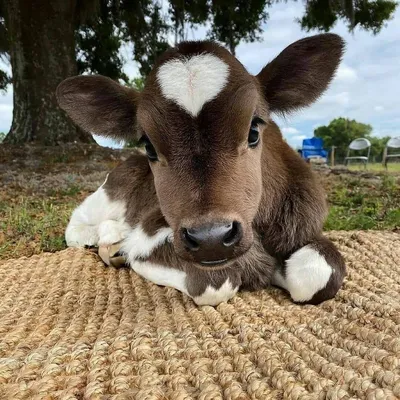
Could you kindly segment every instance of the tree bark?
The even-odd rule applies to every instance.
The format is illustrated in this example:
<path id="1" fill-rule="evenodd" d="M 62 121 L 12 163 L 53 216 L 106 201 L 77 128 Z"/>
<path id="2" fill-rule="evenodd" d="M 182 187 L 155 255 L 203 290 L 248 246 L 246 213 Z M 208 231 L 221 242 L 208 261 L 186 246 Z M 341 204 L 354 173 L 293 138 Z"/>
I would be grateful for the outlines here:
<path id="1" fill-rule="evenodd" d="M 14 99 L 13 119 L 11 129 L 4 142 L 15 144 L 20 144 L 31 142 L 46 145 L 69 142 L 93 142 L 92 136 L 75 127 L 62 110 L 58 106 L 55 93 L 57 86 L 63 79 L 77 74 L 74 33 L 75 25 L 76 0 L 5 0 L 5 22 L 8 30 L 13 80 Z"/>

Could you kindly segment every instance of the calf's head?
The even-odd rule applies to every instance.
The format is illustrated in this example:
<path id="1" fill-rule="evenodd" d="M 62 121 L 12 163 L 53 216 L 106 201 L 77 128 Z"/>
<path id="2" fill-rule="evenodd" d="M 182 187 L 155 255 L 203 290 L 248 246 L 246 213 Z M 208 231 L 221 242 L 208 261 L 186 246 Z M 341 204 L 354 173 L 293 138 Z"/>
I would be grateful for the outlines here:
<path id="1" fill-rule="evenodd" d="M 85 130 L 116 139 L 143 139 L 153 175 L 156 191 L 162 212 L 174 232 L 174 247 L 182 258 L 208 266 L 215 266 L 242 255 L 251 247 L 253 239 L 252 223 L 259 207 L 263 186 L 262 174 L 266 175 L 262 163 L 271 112 L 284 113 L 309 105 L 323 93 L 332 78 L 341 58 L 343 41 L 333 33 L 306 38 L 289 46 L 255 76 L 249 74 L 237 59 L 221 46 L 211 42 L 186 42 L 164 53 L 147 79 L 144 90 L 140 93 L 133 89 L 124 87 L 108 78 L 99 76 L 82 76 L 70 78 L 61 83 L 57 91 L 60 106 Z"/>

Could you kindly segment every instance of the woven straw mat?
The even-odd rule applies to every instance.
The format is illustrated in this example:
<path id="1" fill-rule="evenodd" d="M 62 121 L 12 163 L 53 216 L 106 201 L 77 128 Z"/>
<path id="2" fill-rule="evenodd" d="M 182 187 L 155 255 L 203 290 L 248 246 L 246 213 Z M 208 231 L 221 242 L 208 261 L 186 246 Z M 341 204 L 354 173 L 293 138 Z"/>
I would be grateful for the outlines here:
<path id="1" fill-rule="evenodd" d="M 186 296 L 173 289 L 160 287 L 145 281 L 127 268 L 106 268 L 96 255 L 85 250 L 69 249 L 56 253 L 0 262 L 0 399 L 66 399 L 209 400 L 282 399 L 400 399 L 400 234 L 380 232 L 337 232 L 327 234 L 338 246 L 346 258 L 349 272 L 343 288 L 334 299 L 317 306 L 295 306 L 283 291 L 273 288 L 253 293 L 240 293 L 230 301 L 215 307 L 198 307 Z"/>

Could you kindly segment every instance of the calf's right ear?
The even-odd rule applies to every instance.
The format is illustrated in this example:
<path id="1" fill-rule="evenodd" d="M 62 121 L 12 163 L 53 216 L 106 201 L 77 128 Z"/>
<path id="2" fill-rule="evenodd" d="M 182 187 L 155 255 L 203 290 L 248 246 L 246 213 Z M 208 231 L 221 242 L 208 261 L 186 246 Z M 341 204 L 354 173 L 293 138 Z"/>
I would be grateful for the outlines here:
<path id="1" fill-rule="evenodd" d="M 119 140 L 124 140 L 134 138 L 136 119 L 136 106 L 139 94 L 136 90 L 122 86 L 111 79 L 100 75 L 88 76 L 83 75 L 69 78 L 60 83 L 56 92 L 58 102 L 61 108 L 65 111 L 76 124 L 86 131 L 102 136 L 108 137 Z"/>

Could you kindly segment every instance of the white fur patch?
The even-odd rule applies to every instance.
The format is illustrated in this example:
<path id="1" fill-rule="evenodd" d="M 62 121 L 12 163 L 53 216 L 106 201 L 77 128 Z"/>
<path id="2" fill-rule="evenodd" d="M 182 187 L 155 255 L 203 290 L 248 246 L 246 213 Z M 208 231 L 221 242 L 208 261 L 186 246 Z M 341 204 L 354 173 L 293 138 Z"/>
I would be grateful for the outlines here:
<path id="1" fill-rule="evenodd" d="M 147 257 L 151 254 L 153 250 L 167 241 L 169 237 L 172 233 L 172 229 L 168 227 L 162 228 L 157 231 L 155 235 L 149 237 L 144 231 L 139 223 L 129 234 L 122 244 L 121 249 L 127 256 L 128 262 L 130 263 L 134 262 L 138 258 L 143 258 Z"/>
<path id="2" fill-rule="evenodd" d="M 163 95 L 168 99 L 172 100 L 187 111 L 193 116 L 197 116 L 205 104 L 216 97 L 224 87 L 227 81 L 229 73 L 229 69 L 228 65 L 215 55 L 209 54 L 201 54 L 185 59 L 173 59 L 167 62 L 160 67 L 157 73 L 157 78 Z"/>
<path id="3" fill-rule="evenodd" d="M 71 219 L 70 223 L 68 225 L 66 230 L 65 235 L 66 242 L 68 247 L 84 247 L 85 245 L 90 246 L 96 246 L 99 240 L 98 229 L 98 225 L 93 225 L 77 224 L 75 225 Z"/>
<path id="4" fill-rule="evenodd" d="M 143 230 L 139 223 L 131 232 L 122 244 L 121 251 L 126 254 L 128 263 L 135 272 L 144 278 L 158 285 L 172 287 L 186 294 L 187 294 L 186 279 L 186 273 L 178 269 L 166 267 L 162 265 L 153 263 L 146 261 L 139 261 L 136 259 L 148 257 L 152 251 L 169 240 L 172 234 L 172 229 L 168 227 L 162 228 L 157 231 L 155 235 L 151 236 L 147 235 Z"/>
<path id="5" fill-rule="evenodd" d="M 271 283 L 274 285 L 285 289 L 288 290 L 285 278 L 281 273 L 281 271 L 277 268 L 276 268 L 273 275 Z"/>
<path id="6" fill-rule="evenodd" d="M 238 286 L 234 288 L 228 278 L 220 288 L 216 290 L 213 286 L 208 286 L 202 295 L 194 297 L 193 299 L 197 305 L 206 305 L 215 306 L 221 303 L 221 302 L 225 302 L 234 297 L 237 292 L 239 288 Z"/>
<path id="7" fill-rule="evenodd" d="M 87 245 L 97 245 L 99 240 L 99 225 L 103 222 L 109 220 L 119 221 L 123 225 L 126 209 L 124 202 L 120 201 L 111 201 L 103 188 L 104 183 L 99 189 L 84 200 L 74 211 L 72 215 L 65 234 L 67 245 L 71 247 L 81 247 Z"/>
<path id="8" fill-rule="evenodd" d="M 107 220 L 100 223 L 98 229 L 99 240 L 98 241 L 98 245 L 107 245 L 114 244 L 119 242 L 127 237 L 132 228 L 126 223 L 123 221 Z"/>
<path id="9" fill-rule="evenodd" d="M 318 291 L 326 287 L 333 271 L 330 265 L 326 262 L 325 258 L 310 246 L 305 246 L 293 254 L 286 262 L 286 275 L 284 278 L 278 270 L 275 272 L 272 283 L 285 289 L 288 290 L 293 300 L 299 302 L 309 301 Z"/>
<path id="10" fill-rule="evenodd" d="M 183 271 L 144 261 L 134 261 L 130 263 L 131 268 L 138 274 L 144 278 L 152 282 L 157 285 L 166 286 L 174 288 L 188 295 L 187 291 L 186 282 L 186 273 Z"/>

